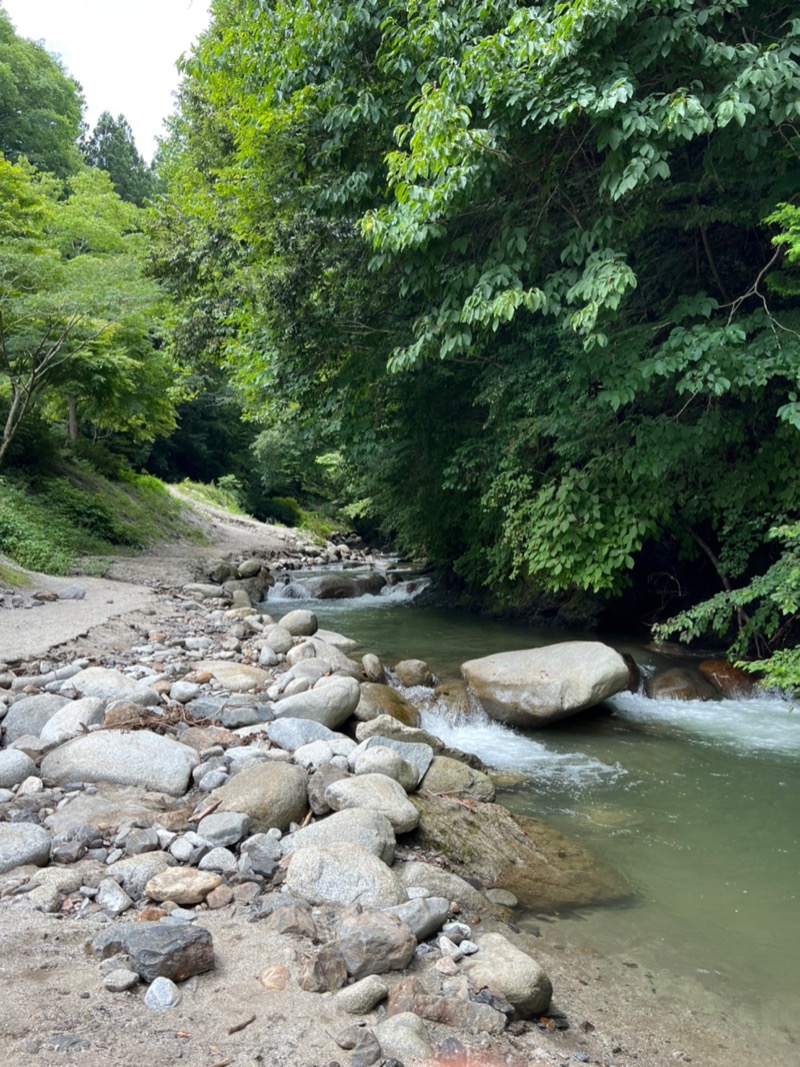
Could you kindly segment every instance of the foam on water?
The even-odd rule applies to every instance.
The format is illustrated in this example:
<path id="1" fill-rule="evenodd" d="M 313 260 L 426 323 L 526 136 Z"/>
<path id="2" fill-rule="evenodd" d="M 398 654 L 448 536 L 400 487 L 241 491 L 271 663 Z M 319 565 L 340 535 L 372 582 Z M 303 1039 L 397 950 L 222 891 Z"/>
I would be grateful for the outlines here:
<path id="1" fill-rule="evenodd" d="M 450 747 L 478 756 L 492 769 L 528 774 L 540 781 L 555 782 L 579 790 L 598 781 L 614 781 L 625 773 L 619 764 L 609 765 L 595 758 L 576 752 L 559 753 L 503 724 L 492 720 L 482 713 L 475 713 L 468 716 L 448 714 L 434 701 L 431 706 L 421 711 L 421 726 Z"/>
<path id="2" fill-rule="evenodd" d="M 617 716 L 631 726 L 643 728 L 651 732 L 676 732 L 695 742 L 732 749 L 743 754 L 766 754 L 800 756 L 800 710 L 795 703 L 775 697 L 763 697 L 717 701 L 695 701 L 651 700 L 639 694 L 621 693 L 608 702 L 614 709 Z"/>

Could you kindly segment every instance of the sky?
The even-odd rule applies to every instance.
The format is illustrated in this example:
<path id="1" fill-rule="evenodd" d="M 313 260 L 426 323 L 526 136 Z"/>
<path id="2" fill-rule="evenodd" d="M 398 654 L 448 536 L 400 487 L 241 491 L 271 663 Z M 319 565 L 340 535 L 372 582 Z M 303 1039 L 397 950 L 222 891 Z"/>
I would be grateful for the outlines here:
<path id="1" fill-rule="evenodd" d="M 208 24 L 208 0 L 0 0 L 20 36 L 43 42 L 48 52 L 57 54 L 68 71 L 82 86 L 87 106 L 84 117 L 91 130 L 102 111 L 124 115 L 131 125 L 139 152 L 149 162 L 156 148 L 155 138 L 162 133 L 162 122 L 173 110 L 172 94 L 179 84 L 175 63 Z"/>

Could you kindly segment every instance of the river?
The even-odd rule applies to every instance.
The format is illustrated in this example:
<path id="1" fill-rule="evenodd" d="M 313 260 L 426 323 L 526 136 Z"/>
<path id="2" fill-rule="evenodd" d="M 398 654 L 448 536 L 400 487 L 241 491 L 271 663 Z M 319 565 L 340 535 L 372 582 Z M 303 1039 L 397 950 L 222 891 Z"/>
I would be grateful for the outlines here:
<path id="1" fill-rule="evenodd" d="M 644 970 L 662 994 L 750 1024 L 779 1035 L 788 1043 L 800 1040 L 797 1000 L 800 983 L 800 856 L 797 812 L 800 793 L 800 714 L 790 702 L 766 698 L 712 702 L 651 701 L 641 695 L 623 694 L 610 701 L 607 710 L 577 716 L 541 732 L 526 734 L 480 718 L 460 719 L 416 689 L 410 696 L 423 707 L 423 726 L 453 746 L 476 753 L 491 767 L 528 773 L 526 783 L 498 796 L 511 809 L 545 818 L 599 852 L 627 876 L 633 889 L 632 901 L 621 907 L 584 909 L 556 916 L 522 915 L 521 925 L 534 924 L 579 946 Z M 460 663 L 475 656 L 575 639 L 576 635 L 488 621 L 466 613 L 417 607 L 400 594 L 339 601 L 273 601 L 274 616 L 301 605 L 315 610 L 321 626 L 340 631 L 390 663 L 402 658 L 423 658 L 443 681 L 458 677 Z M 659 665 L 657 656 L 626 641 L 604 640 L 631 653 L 646 672 Z"/>

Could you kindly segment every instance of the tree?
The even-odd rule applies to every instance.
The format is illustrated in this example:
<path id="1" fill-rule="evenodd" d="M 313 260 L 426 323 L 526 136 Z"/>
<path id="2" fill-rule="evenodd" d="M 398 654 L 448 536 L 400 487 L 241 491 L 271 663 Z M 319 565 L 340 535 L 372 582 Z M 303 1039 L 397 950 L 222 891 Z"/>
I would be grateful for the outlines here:
<path id="1" fill-rule="evenodd" d="M 131 128 L 123 114 L 114 119 L 107 110 L 100 116 L 91 134 L 86 136 L 81 145 L 81 152 L 88 165 L 107 172 L 110 176 L 115 191 L 122 199 L 141 208 L 155 194 L 157 184 L 154 169 L 146 163 L 137 149 Z"/>
<path id="2" fill-rule="evenodd" d="M 800 318 L 795 291 L 781 282 L 785 244 L 774 245 L 776 205 L 790 201 L 800 184 L 797 127 L 800 116 L 800 24 L 778 0 L 575 0 L 571 3 L 354 1 L 348 4 L 216 0 L 213 25 L 187 68 L 187 85 L 229 140 L 195 221 L 198 234 L 221 209 L 238 259 L 234 277 L 244 298 L 229 317 L 223 355 L 268 414 L 297 412 L 338 435 L 371 472 L 372 499 L 423 548 L 433 544 L 473 577 L 488 563 L 488 580 L 618 595 L 650 545 L 657 544 L 712 571 L 724 593 L 749 580 L 777 551 L 768 531 L 798 516 L 800 480 L 795 460 L 800 426 Z M 426 470 L 427 493 L 389 500 L 399 467 L 393 455 Z M 458 498 L 465 536 L 442 542 L 433 496 Z M 434 434 L 409 415 L 412 399 L 425 397 L 443 432 Z M 184 176 L 194 175 L 198 124 L 189 116 Z M 757 640 L 768 650 L 788 634 L 772 624 Z M 179 193 L 171 202 L 177 214 L 192 210 Z"/>
<path id="3" fill-rule="evenodd" d="M 81 87 L 64 69 L 60 61 L 48 53 L 41 44 L 18 37 L 6 13 L 0 7 L 0 150 L 12 163 L 24 156 L 38 169 L 51 172 L 64 179 L 81 165 L 76 143 L 81 131 L 83 100 Z"/>
<path id="4" fill-rule="evenodd" d="M 72 178 L 65 192 L 56 180 L 38 174 L 27 164 L 14 165 L 0 158 L 0 219 L 9 220 L 0 239 L 0 400 L 8 403 L 0 450 L 1 464 L 21 424 L 37 405 L 71 401 L 90 416 L 95 429 L 113 428 L 147 439 L 174 427 L 172 392 L 176 368 L 154 342 L 161 296 L 155 284 L 143 277 L 140 260 L 141 235 L 136 208 L 118 199 L 107 175 L 86 169 Z"/>

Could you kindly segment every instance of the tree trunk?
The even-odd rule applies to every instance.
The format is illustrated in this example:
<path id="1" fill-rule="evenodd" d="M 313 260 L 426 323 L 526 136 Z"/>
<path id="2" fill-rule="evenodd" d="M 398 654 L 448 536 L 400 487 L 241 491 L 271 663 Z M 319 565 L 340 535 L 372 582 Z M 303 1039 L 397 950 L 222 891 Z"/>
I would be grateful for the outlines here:
<path id="1" fill-rule="evenodd" d="M 67 397 L 68 409 L 68 437 L 70 442 L 76 442 L 78 435 L 77 401 L 74 396 Z"/>

